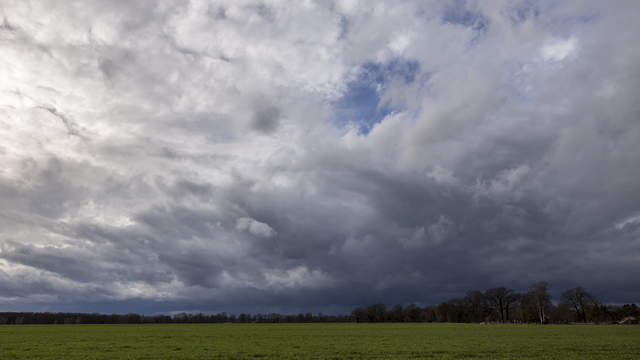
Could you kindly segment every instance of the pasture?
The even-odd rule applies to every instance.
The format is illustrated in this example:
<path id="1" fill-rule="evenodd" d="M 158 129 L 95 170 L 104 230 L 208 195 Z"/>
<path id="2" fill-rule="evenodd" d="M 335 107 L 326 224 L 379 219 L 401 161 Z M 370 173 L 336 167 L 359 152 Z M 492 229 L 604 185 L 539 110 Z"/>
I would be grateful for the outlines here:
<path id="1" fill-rule="evenodd" d="M 280 359 L 640 359 L 640 326 L 552 325 L 505 325 L 398 323 L 361 324 L 351 323 L 333 323 L 329 324 L 181 324 L 141 325 L 44 325 L 0 326 L 0 358 L 4 360 L 15 359 Z"/>

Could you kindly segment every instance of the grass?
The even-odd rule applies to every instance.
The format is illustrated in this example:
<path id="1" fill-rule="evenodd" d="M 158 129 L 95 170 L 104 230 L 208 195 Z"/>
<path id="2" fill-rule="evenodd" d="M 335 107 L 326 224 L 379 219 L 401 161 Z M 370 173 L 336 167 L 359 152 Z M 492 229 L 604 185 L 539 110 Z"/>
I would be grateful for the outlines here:
<path id="1" fill-rule="evenodd" d="M 44 325 L 0 326 L 0 356 L 1 360 L 18 359 L 281 359 L 640 359 L 640 326 L 492 325 L 466 324 L 197 324 L 164 324 L 160 325 Z"/>

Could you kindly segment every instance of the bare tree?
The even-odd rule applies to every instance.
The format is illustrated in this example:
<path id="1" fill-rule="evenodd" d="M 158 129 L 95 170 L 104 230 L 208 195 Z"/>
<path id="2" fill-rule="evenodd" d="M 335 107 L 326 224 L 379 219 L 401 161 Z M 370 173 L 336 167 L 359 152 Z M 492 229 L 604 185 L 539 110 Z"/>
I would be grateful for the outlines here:
<path id="1" fill-rule="evenodd" d="M 551 297 L 548 293 L 547 289 L 548 283 L 543 281 L 531 285 L 529 290 L 526 296 L 529 301 L 535 310 L 537 318 L 541 324 L 547 323 L 547 317 L 552 305 L 551 302 Z"/>
<path id="2" fill-rule="evenodd" d="M 577 287 L 566 290 L 562 293 L 562 297 L 572 308 L 575 312 L 578 320 L 580 321 L 587 322 L 587 308 L 595 304 L 596 300 L 594 296 L 581 287 Z"/>
<path id="3" fill-rule="evenodd" d="M 501 323 L 502 322 L 509 321 L 509 309 L 511 304 L 515 303 L 518 299 L 519 295 L 515 293 L 512 289 L 508 289 L 504 287 L 498 287 L 489 289 L 485 292 L 485 296 L 487 300 L 494 310 L 499 313 Z"/>
<path id="4" fill-rule="evenodd" d="M 484 321 L 486 316 L 490 313 L 490 310 L 485 295 L 481 291 L 477 290 L 472 290 L 467 293 L 463 300 L 469 312 L 468 317 L 469 321 L 478 322 Z"/>

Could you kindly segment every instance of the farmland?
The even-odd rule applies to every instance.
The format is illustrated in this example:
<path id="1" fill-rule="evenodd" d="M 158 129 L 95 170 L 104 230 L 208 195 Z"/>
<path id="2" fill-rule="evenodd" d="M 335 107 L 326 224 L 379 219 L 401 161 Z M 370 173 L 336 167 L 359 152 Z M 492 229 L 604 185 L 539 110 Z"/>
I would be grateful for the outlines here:
<path id="1" fill-rule="evenodd" d="M 127 325 L 46 325 L 0 326 L 0 352 L 3 360 L 14 359 L 283 359 L 369 359 L 374 358 L 383 359 L 474 359 L 640 359 L 640 326 L 550 325 L 546 326 L 526 325 L 507 325 L 399 323 L 373 324 L 197 324 Z"/>

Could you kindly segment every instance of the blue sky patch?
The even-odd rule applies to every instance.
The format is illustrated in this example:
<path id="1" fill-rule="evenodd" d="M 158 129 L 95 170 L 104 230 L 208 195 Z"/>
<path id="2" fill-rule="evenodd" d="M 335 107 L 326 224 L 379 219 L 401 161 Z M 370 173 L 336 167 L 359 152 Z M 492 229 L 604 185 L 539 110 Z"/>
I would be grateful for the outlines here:
<path id="1" fill-rule="evenodd" d="M 407 84 L 414 82 L 419 72 L 419 62 L 403 59 L 395 59 L 385 63 L 367 62 L 361 66 L 358 76 L 347 85 L 347 89 L 343 95 L 335 104 L 336 119 L 337 123 L 343 126 L 349 124 L 357 124 L 360 133 L 365 134 L 369 133 L 375 124 L 379 123 L 386 116 L 395 110 L 397 110 L 380 101 L 386 86 L 391 80 L 399 80 Z"/>
<path id="2" fill-rule="evenodd" d="M 443 22 L 460 25 L 471 28 L 477 31 L 484 31 L 488 25 L 488 20 L 481 12 L 470 9 L 466 6 L 466 1 L 462 0 L 453 1 L 449 6 L 445 8 L 443 16 Z"/>
<path id="3" fill-rule="evenodd" d="M 540 14 L 540 10 L 537 3 L 530 1 L 523 1 L 515 6 L 515 5 L 508 9 L 508 16 L 512 23 L 516 24 L 521 23 L 525 21 L 530 18 L 537 18 Z"/>

